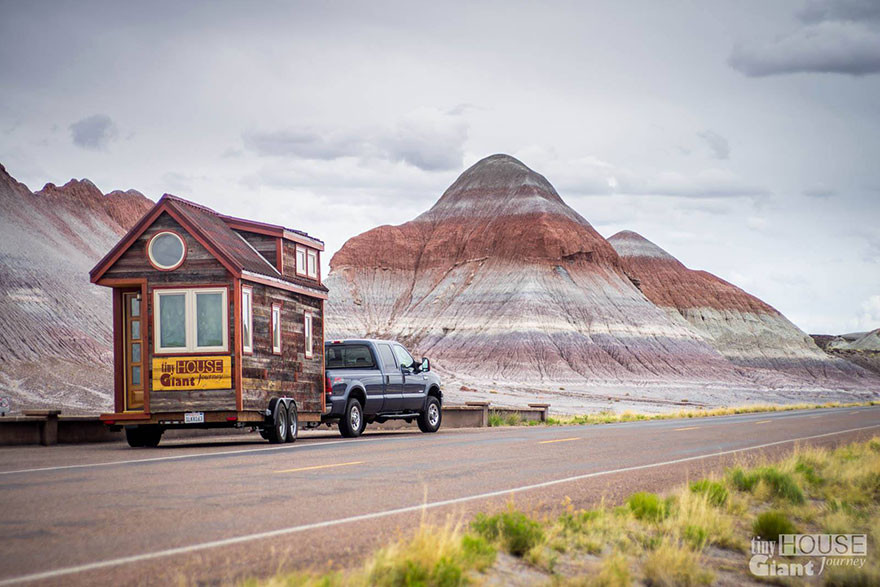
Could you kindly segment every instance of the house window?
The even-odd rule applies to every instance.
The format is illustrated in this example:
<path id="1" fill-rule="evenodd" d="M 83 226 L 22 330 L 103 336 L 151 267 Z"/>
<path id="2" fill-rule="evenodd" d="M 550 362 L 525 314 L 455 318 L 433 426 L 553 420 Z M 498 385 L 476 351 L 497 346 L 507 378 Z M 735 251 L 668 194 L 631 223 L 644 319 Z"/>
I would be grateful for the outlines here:
<path id="1" fill-rule="evenodd" d="M 243 352 L 248 353 L 253 353 L 253 338 L 252 325 L 253 321 L 252 310 L 252 304 L 253 292 L 251 287 L 242 287 L 241 311 L 242 325 L 242 336 Z"/>
<path id="2" fill-rule="evenodd" d="M 300 246 L 296 246 L 296 274 L 314 279 L 318 279 L 318 252 L 315 250 Z"/>
<path id="3" fill-rule="evenodd" d="M 304 315 L 304 328 L 305 350 L 305 358 L 313 358 L 313 341 L 312 320 L 312 316 L 308 313 Z"/>
<path id="4" fill-rule="evenodd" d="M 154 289 L 154 336 L 155 352 L 160 354 L 179 352 L 220 352 L 228 350 L 228 319 L 227 290 L 223 288 L 197 288 L 193 289 Z"/>
<path id="5" fill-rule="evenodd" d="M 307 252 L 307 273 L 310 278 L 317 279 L 318 275 L 317 260 L 318 258 L 317 251 L 309 249 Z"/>
<path id="6" fill-rule="evenodd" d="M 168 271 L 176 269 L 183 263 L 186 253 L 186 245 L 180 236 L 173 232 L 165 231 L 158 233 L 151 238 L 147 246 L 147 251 L 149 259 L 152 265 L 159 270 Z"/>
<path id="7" fill-rule="evenodd" d="M 271 330 L 272 352 L 279 355 L 282 353 L 281 332 L 281 304 L 272 304 L 271 313 Z"/>
<path id="8" fill-rule="evenodd" d="M 295 269 L 297 275 L 307 275 L 306 258 L 306 249 L 300 246 L 296 246 L 296 265 Z"/>

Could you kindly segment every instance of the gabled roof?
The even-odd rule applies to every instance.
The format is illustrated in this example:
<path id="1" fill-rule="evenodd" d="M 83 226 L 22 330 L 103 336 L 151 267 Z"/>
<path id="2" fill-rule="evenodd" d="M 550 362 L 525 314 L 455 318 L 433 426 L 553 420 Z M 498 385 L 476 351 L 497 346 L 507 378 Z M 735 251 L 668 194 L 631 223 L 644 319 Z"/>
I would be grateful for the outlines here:
<path id="1" fill-rule="evenodd" d="M 259 252 L 230 226 L 235 226 L 240 230 L 251 230 L 247 225 L 262 226 L 287 230 L 283 228 L 221 215 L 206 207 L 166 193 L 157 203 L 90 272 L 91 281 L 95 283 L 156 220 L 163 212 L 167 213 L 213 254 L 233 275 L 240 278 L 265 277 L 281 284 L 289 283 L 311 295 L 325 294 L 328 290 L 323 285 L 315 284 L 307 288 L 288 280 Z M 307 238 L 323 246 L 321 242 L 302 233 Z"/>

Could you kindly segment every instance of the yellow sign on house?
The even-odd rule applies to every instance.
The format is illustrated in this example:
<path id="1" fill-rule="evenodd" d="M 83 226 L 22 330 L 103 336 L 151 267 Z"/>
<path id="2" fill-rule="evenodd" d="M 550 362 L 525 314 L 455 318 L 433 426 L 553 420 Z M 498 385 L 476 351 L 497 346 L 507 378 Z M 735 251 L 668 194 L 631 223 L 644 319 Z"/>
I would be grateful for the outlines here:
<path id="1" fill-rule="evenodd" d="M 152 365 L 152 390 L 159 391 L 230 389 L 232 384 L 231 356 L 204 356 L 202 357 L 161 357 L 153 358 Z"/>

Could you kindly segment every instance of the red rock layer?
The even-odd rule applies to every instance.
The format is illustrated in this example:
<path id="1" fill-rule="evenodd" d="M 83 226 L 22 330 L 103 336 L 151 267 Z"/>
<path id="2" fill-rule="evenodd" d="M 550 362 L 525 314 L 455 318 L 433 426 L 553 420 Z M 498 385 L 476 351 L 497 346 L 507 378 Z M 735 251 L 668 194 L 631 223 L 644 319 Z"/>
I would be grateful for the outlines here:
<path id="1" fill-rule="evenodd" d="M 684 380 L 742 382 L 732 366 L 710 347 L 682 320 L 675 321 L 644 298 L 622 271 L 618 255 L 587 221 L 566 205 L 547 180 L 510 156 L 496 155 L 482 160 L 463 173 L 430 210 L 402 226 L 382 226 L 349 240 L 333 258 L 327 284 L 331 288 L 328 331 L 333 336 L 388 336 L 405 340 L 449 370 L 466 377 L 524 382 L 546 382 L 587 379 L 597 382 Z"/>
<path id="2" fill-rule="evenodd" d="M 88 271 L 153 204 L 149 199 L 134 191 L 103 194 L 88 180 L 72 180 L 59 188 L 51 183 L 35 194 L 0 167 L 0 298 L 0 394 L 12 396 L 13 408 L 46 405 L 78 410 L 102 409 L 109 405 L 111 390 L 112 338 L 111 303 L 108 290 L 89 284 Z"/>
<path id="3" fill-rule="evenodd" d="M 788 379 L 830 387 L 867 384 L 880 385 L 880 380 L 853 364 L 831 357 L 820 349 L 810 337 L 799 329 L 777 310 L 754 296 L 708 272 L 689 269 L 664 250 L 635 232 L 623 231 L 610 237 L 609 241 L 620 255 L 625 271 L 639 282 L 639 287 L 647 298 L 659 306 L 683 317 L 716 349 L 735 364 L 766 370 L 753 373 L 760 381 L 782 384 Z"/>

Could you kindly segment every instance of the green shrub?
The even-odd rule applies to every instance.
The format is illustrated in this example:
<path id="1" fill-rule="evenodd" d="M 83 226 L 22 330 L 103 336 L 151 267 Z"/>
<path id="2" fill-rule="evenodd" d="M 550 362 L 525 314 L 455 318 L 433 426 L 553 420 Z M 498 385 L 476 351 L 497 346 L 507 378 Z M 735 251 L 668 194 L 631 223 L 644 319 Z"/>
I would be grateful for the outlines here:
<path id="1" fill-rule="evenodd" d="M 760 480 L 768 485 L 774 496 L 785 499 L 796 504 L 804 503 L 805 499 L 803 492 L 797 484 L 792 475 L 780 471 L 774 467 L 765 467 L 760 469 L 756 473 Z"/>
<path id="2" fill-rule="evenodd" d="M 814 466 L 806 462 L 800 460 L 795 467 L 795 471 L 801 474 L 809 484 L 815 486 L 819 485 L 824 481 L 816 471 Z"/>
<path id="3" fill-rule="evenodd" d="M 784 499 L 799 505 L 805 501 L 804 494 L 791 474 L 780 471 L 774 467 L 764 467 L 748 473 L 739 468 L 728 471 L 728 478 L 730 482 L 736 489 L 741 491 L 752 492 L 759 482 L 765 482 L 773 496 Z"/>
<path id="4" fill-rule="evenodd" d="M 494 563 L 496 556 L 496 550 L 483 537 L 467 534 L 462 537 L 461 546 L 464 560 L 479 571 L 483 571 Z"/>
<path id="5" fill-rule="evenodd" d="M 498 541 L 506 551 L 520 558 L 543 540 L 544 534 L 540 524 L 521 512 L 512 509 L 502 513 L 490 516 L 480 513 L 472 523 L 472 528 L 480 535 L 490 541 Z"/>
<path id="6" fill-rule="evenodd" d="M 703 527 L 696 525 L 687 525 L 684 530 L 683 536 L 686 541 L 697 550 L 701 550 L 708 540 L 708 531 Z"/>
<path id="7" fill-rule="evenodd" d="M 760 536 L 764 540 L 768 540 L 773 541 L 778 540 L 780 534 L 791 534 L 796 532 L 795 527 L 784 513 L 777 511 L 767 511 L 759 515 L 753 524 L 753 531 L 756 536 Z"/>
<path id="8" fill-rule="evenodd" d="M 488 421 L 488 425 L 491 427 L 496 427 L 503 426 L 505 422 L 503 417 L 498 413 L 490 410 Z"/>
<path id="9" fill-rule="evenodd" d="M 627 505 L 635 517 L 640 520 L 655 521 L 659 521 L 665 518 L 668 514 L 669 509 L 667 503 L 662 500 L 655 494 L 647 492 L 639 492 L 630 496 L 627 501 Z"/>
<path id="10" fill-rule="evenodd" d="M 732 484 L 734 488 L 740 491 L 751 492 L 759 480 L 757 476 L 753 474 L 747 474 L 740 468 L 734 468 L 736 469 L 729 470 L 727 475 L 730 483 Z"/>
<path id="11" fill-rule="evenodd" d="M 705 494 L 709 502 L 713 505 L 719 507 L 724 505 L 728 498 L 728 492 L 721 483 L 709 480 L 702 480 L 691 484 L 690 488 L 692 492 Z"/>

